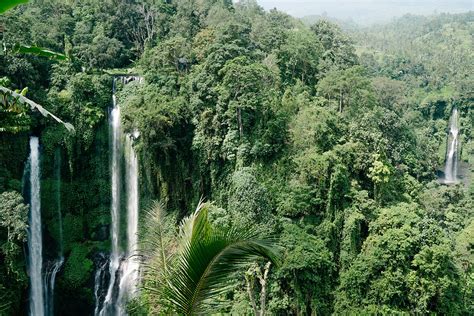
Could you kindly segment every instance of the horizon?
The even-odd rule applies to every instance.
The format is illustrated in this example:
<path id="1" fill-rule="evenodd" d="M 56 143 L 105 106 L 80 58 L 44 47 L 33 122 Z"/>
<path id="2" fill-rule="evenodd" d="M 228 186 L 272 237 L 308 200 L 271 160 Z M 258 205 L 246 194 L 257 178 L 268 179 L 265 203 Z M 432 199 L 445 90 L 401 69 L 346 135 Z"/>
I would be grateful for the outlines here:
<path id="1" fill-rule="evenodd" d="M 325 16 L 348 22 L 349 21 L 362 25 L 366 25 L 384 22 L 388 22 L 394 18 L 398 18 L 407 14 L 424 15 L 424 16 L 443 13 L 466 13 L 472 11 L 474 7 L 474 1 L 468 0 L 457 0 L 453 1 L 445 0 L 437 0 L 433 1 L 425 0 L 356 0 L 321 0 L 317 1 L 301 0 L 257 0 L 258 4 L 266 10 L 270 10 L 274 8 L 287 13 L 297 18 L 301 18 L 313 16 Z"/>

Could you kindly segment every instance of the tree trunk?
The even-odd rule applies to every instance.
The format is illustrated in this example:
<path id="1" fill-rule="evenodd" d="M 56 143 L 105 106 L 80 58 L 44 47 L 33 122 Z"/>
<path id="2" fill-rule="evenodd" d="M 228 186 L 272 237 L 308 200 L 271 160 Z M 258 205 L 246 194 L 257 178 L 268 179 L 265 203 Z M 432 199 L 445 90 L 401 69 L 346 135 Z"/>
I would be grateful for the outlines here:
<path id="1" fill-rule="evenodd" d="M 340 90 L 340 97 L 339 108 L 339 112 L 342 113 L 343 105 L 343 93 L 341 88 Z"/>
<path id="2" fill-rule="evenodd" d="M 268 274 L 270 269 L 271 263 L 272 262 L 268 262 L 265 266 L 264 269 L 263 278 L 260 273 L 259 279 L 261 287 L 260 304 L 260 316 L 264 316 L 265 314 L 266 308 L 266 304 L 267 284 Z"/>
<path id="3" fill-rule="evenodd" d="M 242 122 L 241 111 L 240 107 L 237 107 L 237 113 L 238 125 L 240 138 L 244 137 L 243 136 L 243 129 Z"/>
<path id="4" fill-rule="evenodd" d="M 247 292 L 253 309 L 256 316 L 258 315 L 258 310 L 255 298 L 253 292 L 253 286 L 254 284 L 253 271 L 252 274 L 248 273 L 245 274 L 246 285 Z"/>

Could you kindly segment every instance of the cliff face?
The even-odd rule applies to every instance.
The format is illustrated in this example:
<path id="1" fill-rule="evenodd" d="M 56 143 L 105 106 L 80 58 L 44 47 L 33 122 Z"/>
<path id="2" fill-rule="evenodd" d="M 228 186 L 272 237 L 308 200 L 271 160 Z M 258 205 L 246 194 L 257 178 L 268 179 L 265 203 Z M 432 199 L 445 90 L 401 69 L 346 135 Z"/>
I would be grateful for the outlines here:
<path id="1" fill-rule="evenodd" d="M 108 129 L 106 119 L 95 130 L 91 146 L 86 150 L 80 150 L 80 158 L 72 159 L 65 146 L 57 146 L 50 137 L 41 138 L 43 130 L 39 132 L 40 141 L 41 181 L 41 214 L 43 237 L 43 274 L 48 275 L 54 263 L 59 257 L 64 256 L 64 261 L 57 275 L 55 297 L 62 304 L 57 304 L 56 312 L 60 314 L 70 314 L 73 310 L 77 315 L 92 314 L 94 303 L 92 290 L 94 286 L 94 270 L 99 253 L 108 252 L 109 245 L 110 203 L 110 191 Z M 29 203 L 29 187 L 27 179 L 24 175 L 28 170 L 28 133 L 15 135 L 0 135 L 0 191 L 12 191 L 23 192 L 25 203 Z M 7 290 L 12 291 L 16 290 L 16 303 L 12 310 L 15 314 L 28 312 L 21 301 L 26 301 L 28 296 L 28 283 L 26 278 L 11 280 Z M 23 267 L 26 261 L 26 252 L 17 264 Z"/>

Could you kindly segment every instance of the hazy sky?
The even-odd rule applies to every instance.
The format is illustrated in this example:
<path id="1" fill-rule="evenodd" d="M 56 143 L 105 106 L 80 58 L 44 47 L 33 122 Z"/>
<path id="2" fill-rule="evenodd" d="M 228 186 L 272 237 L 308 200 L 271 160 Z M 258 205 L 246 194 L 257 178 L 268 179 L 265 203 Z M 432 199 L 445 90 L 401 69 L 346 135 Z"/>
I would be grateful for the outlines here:
<path id="1" fill-rule="evenodd" d="M 431 14 L 435 12 L 449 12 L 456 13 L 469 11 L 474 9 L 474 0 L 312 0 L 257 0 L 260 5 L 267 9 L 276 8 L 297 17 L 301 17 L 309 15 L 317 15 L 326 13 L 330 16 L 342 19 L 352 18 L 357 22 L 365 23 L 375 21 L 380 21 L 385 20 L 394 16 L 399 16 L 407 13 L 420 14 Z"/>

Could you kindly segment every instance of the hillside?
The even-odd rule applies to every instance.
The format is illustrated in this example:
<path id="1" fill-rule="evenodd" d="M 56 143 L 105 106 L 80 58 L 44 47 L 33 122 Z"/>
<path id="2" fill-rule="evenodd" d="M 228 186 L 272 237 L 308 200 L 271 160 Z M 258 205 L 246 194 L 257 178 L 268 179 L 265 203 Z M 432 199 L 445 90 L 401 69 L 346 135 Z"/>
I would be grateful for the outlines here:
<path id="1" fill-rule="evenodd" d="M 310 25 L 277 10 L 265 11 L 253 1 L 202 0 L 80 1 L 34 0 L 0 14 L 3 49 L 0 58 L 0 315 L 158 315 L 181 314 L 290 315 L 399 314 L 468 315 L 474 313 L 474 197 L 473 12 L 425 17 L 408 15 L 385 25 L 346 30 L 324 19 Z M 28 99 L 40 104 L 61 122 L 36 109 Z M 64 127 L 63 121 L 74 125 L 74 132 Z"/>

